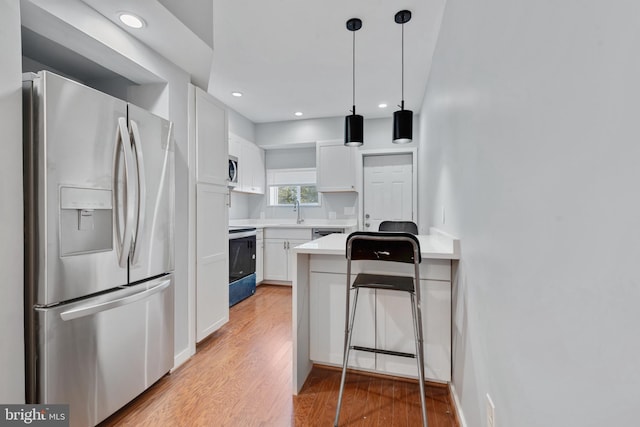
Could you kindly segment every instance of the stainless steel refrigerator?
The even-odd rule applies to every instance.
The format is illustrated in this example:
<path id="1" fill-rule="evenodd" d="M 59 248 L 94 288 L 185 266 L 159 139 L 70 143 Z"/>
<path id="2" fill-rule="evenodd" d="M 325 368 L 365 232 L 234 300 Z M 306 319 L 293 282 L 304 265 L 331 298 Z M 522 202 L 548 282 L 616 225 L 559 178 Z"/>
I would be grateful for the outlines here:
<path id="1" fill-rule="evenodd" d="M 174 148 L 171 123 L 133 105 L 49 72 L 45 71 L 23 77 L 25 212 L 25 294 L 27 403 L 70 404 L 71 426 L 93 426 L 123 406 L 168 372 L 173 365 L 174 341 Z"/>

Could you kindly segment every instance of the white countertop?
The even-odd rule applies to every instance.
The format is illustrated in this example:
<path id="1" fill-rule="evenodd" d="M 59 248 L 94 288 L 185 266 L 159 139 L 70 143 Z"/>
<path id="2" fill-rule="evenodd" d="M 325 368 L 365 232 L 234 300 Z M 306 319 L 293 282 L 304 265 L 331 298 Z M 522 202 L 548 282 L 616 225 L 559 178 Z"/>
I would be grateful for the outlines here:
<path id="1" fill-rule="evenodd" d="M 426 235 L 418 235 L 422 257 L 428 259 L 460 259 L 460 249 L 459 240 L 445 234 L 435 229 L 431 229 L 432 234 Z M 313 254 L 338 255 L 345 256 L 347 234 L 332 234 L 295 247 L 292 250 L 301 254 Z"/>
<path id="2" fill-rule="evenodd" d="M 357 219 L 336 219 L 332 220 L 324 219 L 304 219 L 304 222 L 297 224 L 295 218 L 290 219 L 233 219 L 229 220 L 229 226 L 248 226 L 258 228 L 321 228 L 319 227 L 328 228 L 349 228 L 357 226 Z"/>

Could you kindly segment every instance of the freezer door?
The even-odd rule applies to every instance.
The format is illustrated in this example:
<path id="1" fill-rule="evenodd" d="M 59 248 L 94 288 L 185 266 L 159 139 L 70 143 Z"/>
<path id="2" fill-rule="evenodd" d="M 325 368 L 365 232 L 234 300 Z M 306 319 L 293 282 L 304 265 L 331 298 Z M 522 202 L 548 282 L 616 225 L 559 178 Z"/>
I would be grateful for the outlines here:
<path id="1" fill-rule="evenodd" d="M 130 262 L 130 282 L 136 282 L 174 269 L 174 149 L 172 123 L 129 103 L 128 115 L 130 131 L 138 177 L 136 223 Z"/>
<path id="2" fill-rule="evenodd" d="M 56 404 L 69 403 L 71 426 L 83 427 L 96 425 L 130 401 L 168 372 L 173 365 L 174 320 L 173 309 L 173 275 L 168 275 L 161 278 L 78 302 L 63 305 L 53 308 L 36 310 L 39 327 L 38 344 L 41 356 L 38 361 L 38 403 Z"/>
<path id="3" fill-rule="evenodd" d="M 124 136 L 119 130 L 119 119 L 126 119 L 126 103 L 122 101 L 49 72 L 40 72 L 33 82 L 34 97 L 31 106 L 32 140 L 25 139 L 25 186 L 27 217 L 26 242 L 28 256 L 26 270 L 33 273 L 28 278 L 27 288 L 34 289 L 33 302 L 42 305 L 73 299 L 127 283 L 127 268 L 118 266 L 117 248 L 119 243 L 114 220 L 117 204 L 114 200 L 114 187 L 123 185 L 123 174 L 114 180 L 115 161 L 118 157 L 123 162 L 121 138 L 128 139 L 125 122 Z"/>

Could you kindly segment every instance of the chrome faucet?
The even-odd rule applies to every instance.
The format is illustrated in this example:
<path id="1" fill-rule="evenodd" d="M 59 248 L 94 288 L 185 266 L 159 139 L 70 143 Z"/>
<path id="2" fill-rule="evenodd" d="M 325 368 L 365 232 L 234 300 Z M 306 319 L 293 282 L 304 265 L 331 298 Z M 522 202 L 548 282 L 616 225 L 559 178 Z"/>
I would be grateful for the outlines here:
<path id="1" fill-rule="evenodd" d="M 300 206 L 299 199 L 296 198 L 294 202 L 294 211 L 298 212 L 297 213 L 297 218 L 296 222 L 297 224 L 301 224 L 304 220 L 305 219 L 301 218 L 301 211 Z"/>

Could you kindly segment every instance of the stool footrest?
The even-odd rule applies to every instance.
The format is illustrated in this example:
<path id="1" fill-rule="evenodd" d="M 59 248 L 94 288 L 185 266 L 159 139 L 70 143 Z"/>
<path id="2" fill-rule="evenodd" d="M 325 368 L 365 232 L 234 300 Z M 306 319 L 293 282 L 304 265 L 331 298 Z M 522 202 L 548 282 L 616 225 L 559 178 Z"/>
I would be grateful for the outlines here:
<path id="1" fill-rule="evenodd" d="M 400 352 L 388 350 L 374 348 L 357 346 L 351 346 L 350 349 L 369 352 L 396 356 L 412 358 L 416 358 L 416 355 L 411 353 Z"/>

